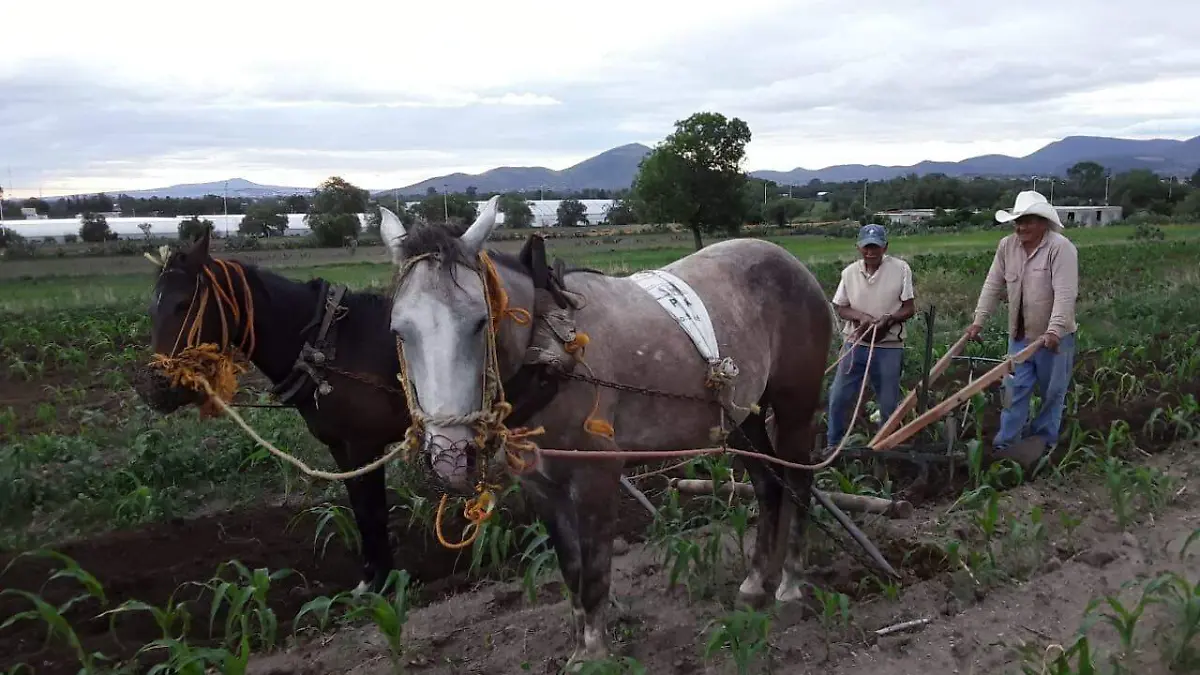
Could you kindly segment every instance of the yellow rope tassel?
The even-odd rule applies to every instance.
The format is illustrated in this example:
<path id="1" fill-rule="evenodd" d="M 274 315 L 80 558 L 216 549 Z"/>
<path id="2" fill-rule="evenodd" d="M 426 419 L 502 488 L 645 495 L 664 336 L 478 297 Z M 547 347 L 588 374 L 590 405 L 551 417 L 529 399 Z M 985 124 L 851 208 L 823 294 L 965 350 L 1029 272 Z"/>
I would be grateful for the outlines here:
<path id="1" fill-rule="evenodd" d="M 454 550 L 462 549 L 472 545 L 480 533 L 483 525 L 491 516 L 494 510 L 495 500 L 493 493 L 481 485 L 478 489 L 478 494 L 464 505 L 463 516 L 469 521 L 464 533 L 464 538 L 457 543 L 453 543 L 447 540 L 443 532 L 442 525 L 448 495 L 443 494 L 439 503 L 435 519 L 435 534 L 440 544 L 449 549 Z"/>
<path id="2" fill-rule="evenodd" d="M 226 402 L 231 401 L 238 387 L 238 375 L 245 372 L 246 368 L 232 359 L 215 344 L 206 343 L 192 347 L 187 347 L 174 358 L 159 354 L 153 355 L 150 365 L 162 370 L 173 386 L 181 386 L 205 393 L 209 392 Z M 209 396 L 199 408 L 201 418 L 219 417 L 223 411 Z"/>

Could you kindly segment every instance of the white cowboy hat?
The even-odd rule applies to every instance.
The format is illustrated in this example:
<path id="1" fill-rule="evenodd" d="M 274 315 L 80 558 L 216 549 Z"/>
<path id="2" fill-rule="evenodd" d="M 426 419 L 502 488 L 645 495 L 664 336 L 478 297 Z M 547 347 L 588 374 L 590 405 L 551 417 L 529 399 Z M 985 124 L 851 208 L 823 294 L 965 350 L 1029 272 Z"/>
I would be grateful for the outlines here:
<path id="1" fill-rule="evenodd" d="M 1017 195 L 1012 211 L 998 210 L 995 214 L 995 220 L 1000 223 L 1006 223 L 1011 222 L 1024 215 L 1035 215 L 1043 217 L 1051 222 L 1055 231 L 1063 231 L 1063 225 L 1056 210 L 1041 193 L 1031 190 L 1024 190 Z"/>

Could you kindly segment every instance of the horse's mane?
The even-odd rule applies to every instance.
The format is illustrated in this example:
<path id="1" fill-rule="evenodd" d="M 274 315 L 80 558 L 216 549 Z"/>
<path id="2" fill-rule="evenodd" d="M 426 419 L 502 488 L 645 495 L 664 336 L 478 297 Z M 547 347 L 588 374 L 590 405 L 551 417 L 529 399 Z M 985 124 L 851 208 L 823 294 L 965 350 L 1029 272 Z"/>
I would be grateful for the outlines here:
<path id="1" fill-rule="evenodd" d="M 409 228 L 400 245 L 400 251 L 403 258 L 407 259 L 425 255 L 435 256 L 443 269 L 449 269 L 453 276 L 454 263 L 461 263 L 474 268 L 477 262 L 469 258 L 459 238 L 470 226 L 463 224 L 432 224 L 422 223 Z M 490 258 L 497 263 L 518 272 L 528 275 L 529 271 L 516 255 L 487 248 L 487 252 Z"/>

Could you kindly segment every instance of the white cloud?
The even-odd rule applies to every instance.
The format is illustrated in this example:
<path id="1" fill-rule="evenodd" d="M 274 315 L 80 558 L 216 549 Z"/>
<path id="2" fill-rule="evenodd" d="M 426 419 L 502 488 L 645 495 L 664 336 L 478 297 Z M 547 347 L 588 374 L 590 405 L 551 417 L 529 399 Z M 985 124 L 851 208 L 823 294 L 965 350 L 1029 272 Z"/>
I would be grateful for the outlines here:
<path id="1" fill-rule="evenodd" d="M 1027 154 L 1050 140 L 1072 134 L 1189 137 L 1200 133 L 1200 51 L 1194 39 L 1200 6 L 1187 0 L 1154 0 L 1133 11 L 1118 2 L 1014 0 L 997 6 L 944 0 L 749 1 L 704 7 L 652 0 L 396 3 L 343 0 L 334 4 L 305 1 L 283 6 L 263 0 L 213 0 L 197 6 L 135 0 L 83 4 L 62 0 L 6 6 L 5 25 L 39 28 L 7 31 L 0 52 L 0 162 L 11 163 L 17 187 L 65 190 L 132 189 L 237 176 L 270 184 L 314 184 L 331 173 L 381 188 L 454 171 L 477 172 L 500 164 L 564 167 L 606 148 L 633 141 L 654 142 L 670 131 L 673 122 L 704 108 L 744 118 L 753 131 L 747 167 L 785 169 L 847 163 L 908 164 L 925 159 L 954 160 L 985 153 Z"/>

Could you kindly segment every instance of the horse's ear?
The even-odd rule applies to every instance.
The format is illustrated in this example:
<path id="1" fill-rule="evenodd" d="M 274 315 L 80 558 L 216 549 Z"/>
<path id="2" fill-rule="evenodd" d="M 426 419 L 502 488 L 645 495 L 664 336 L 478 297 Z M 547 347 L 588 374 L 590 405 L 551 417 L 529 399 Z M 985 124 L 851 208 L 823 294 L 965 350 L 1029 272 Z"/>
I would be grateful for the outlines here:
<path id="1" fill-rule="evenodd" d="M 185 253 L 181 256 L 184 267 L 190 271 L 198 273 L 209 260 L 210 252 L 211 230 L 206 228 L 201 236 L 196 239 Z"/>
<path id="2" fill-rule="evenodd" d="M 400 246 L 400 242 L 406 235 L 406 231 L 401 220 L 390 209 L 380 206 L 380 231 L 382 239 L 389 249 L 394 263 L 400 264 L 402 257 Z"/>
<path id="3" fill-rule="evenodd" d="M 533 279 L 535 288 L 549 288 L 549 267 L 546 256 L 544 240 L 540 235 L 533 234 L 528 237 L 521 251 L 519 257 L 520 262 L 530 273 Z"/>
<path id="4" fill-rule="evenodd" d="M 492 197 L 484 206 L 478 217 L 468 230 L 461 235 L 460 239 L 471 254 L 479 253 L 484 244 L 497 225 L 497 214 L 499 195 Z"/>

